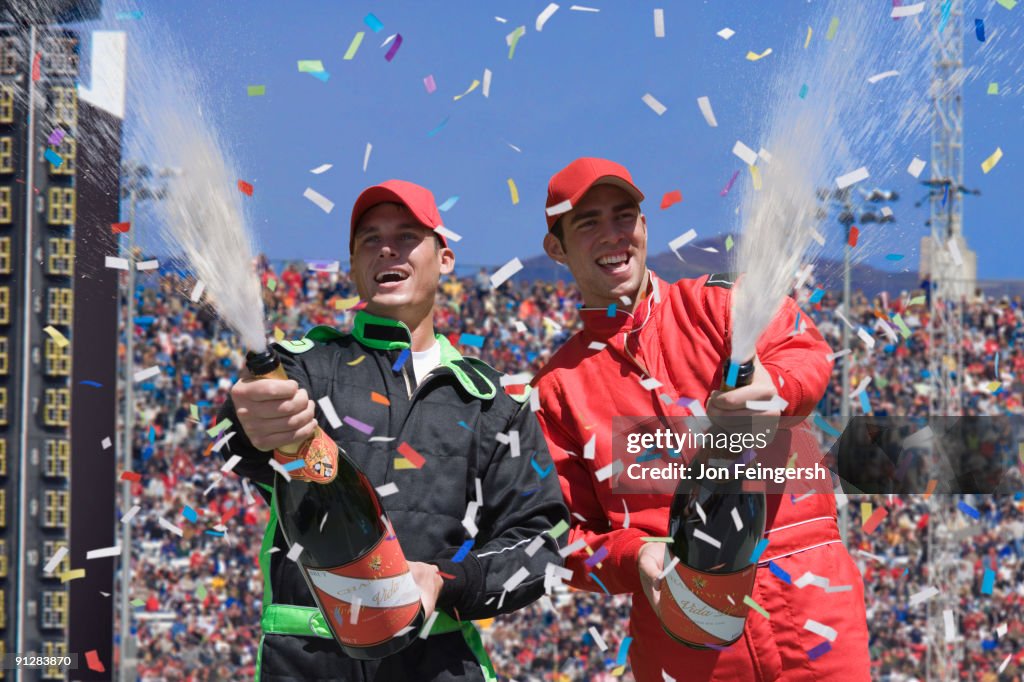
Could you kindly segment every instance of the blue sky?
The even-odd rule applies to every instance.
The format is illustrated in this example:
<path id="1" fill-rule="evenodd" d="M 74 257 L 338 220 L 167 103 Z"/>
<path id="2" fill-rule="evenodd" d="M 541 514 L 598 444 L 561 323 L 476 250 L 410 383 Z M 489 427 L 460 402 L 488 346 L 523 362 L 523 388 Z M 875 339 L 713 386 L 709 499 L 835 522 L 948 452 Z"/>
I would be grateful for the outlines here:
<path id="1" fill-rule="evenodd" d="M 600 13 L 572 11 L 565 1 L 538 34 L 534 21 L 548 3 L 544 0 L 431 2 L 385 1 L 312 2 L 177 0 L 106 5 L 103 21 L 88 26 L 129 31 L 166 30 L 188 49 L 225 146 L 238 161 L 238 175 L 256 187 L 247 205 L 261 249 L 276 258 L 346 259 L 348 211 L 361 188 L 394 176 L 429 186 L 440 203 L 455 195 L 460 199 L 444 216 L 446 226 L 465 237 L 455 248 L 459 262 L 494 265 L 540 253 L 547 178 L 579 155 L 605 156 L 625 163 L 646 195 L 652 252 L 664 251 L 669 240 L 693 227 L 702 238 L 733 229 L 738 196 L 718 193 L 742 163 L 730 152 L 736 139 L 754 140 L 766 106 L 765 84 L 772 71 L 788 66 L 783 45 L 813 26 L 820 41 L 829 21 L 819 2 L 734 0 L 696 2 L 580 0 Z M 989 35 L 1012 34 L 999 48 L 1011 49 L 1024 18 L 1024 6 L 1007 11 L 993 0 L 970 0 L 965 15 L 965 59 L 983 73 L 965 84 L 965 182 L 984 196 L 967 198 L 964 228 L 970 245 L 978 252 L 981 278 L 1013 278 L 1022 276 L 1018 244 L 1022 142 L 1022 90 L 1014 59 L 977 52 L 973 18 L 984 18 Z M 925 234 L 926 209 L 912 206 L 925 192 L 904 172 L 886 184 L 904 196 L 894 207 L 900 223 L 886 249 L 870 261 L 884 266 L 883 253 L 907 253 L 906 266 L 915 267 L 919 237 Z M 320 59 L 331 77 L 325 82 L 297 70 L 297 60 Z M 453 100 L 487 69 L 493 72 L 489 98 L 478 88 L 460 101 Z M 906 158 L 929 158 L 928 137 L 905 140 Z M 327 215 L 301 195 L 310 186 L 336 203 Z M 708 128 L 696 104 L 697 97 L 709 96 L 720 126 Z M 390 63 L 380 44 L 392 33 L 401 33 L 404 42 Z M 999 146 L 1004 156 L 993 172 L 983 175 L 979 164 Z M 527 28 L 510 61 L 505 36 L 522 24 Z M 664 211 L 658 207 L 662 194 L 679 189 L 685 201 Z M 654 37 L 653 10 L 664 7 L 666 37 Z M 640 99 L 650 91 L 668 108 L 658 117 Z M 354 59 L 341 58 L 358 30 L 367 33 Z M 774 46 L 776 53 L 758 62 L 746 61 L 745 54 Z M 363 21 L 370 11 L 384 24 L 376 34 Z M 117 19 L 117 11 L 142 10 L 141 19 Z M 517 185 L 520 203 L 512 205 L 507 178 Z M 985 95 L 989 80 L 1000 82 L 1000 96 Z M 248 97 L 248 85 L 265 85 L 264 96 Z M 727 42 L 715 34 L 727 25 L 737 33 Z M 866 0 L 887 14 L 892 0 Z M 429 95 L 422 80 L 432 74 L 438 89 Z M 142 134 L 128 109 L 128 134 Z M 320 176 L 308 172 L 326 162 L 334 167 Z M 367 142 L 374 146 L 365 173 L 362 166 Z M 427 136 L 446 119 L 444 129 Z"/>

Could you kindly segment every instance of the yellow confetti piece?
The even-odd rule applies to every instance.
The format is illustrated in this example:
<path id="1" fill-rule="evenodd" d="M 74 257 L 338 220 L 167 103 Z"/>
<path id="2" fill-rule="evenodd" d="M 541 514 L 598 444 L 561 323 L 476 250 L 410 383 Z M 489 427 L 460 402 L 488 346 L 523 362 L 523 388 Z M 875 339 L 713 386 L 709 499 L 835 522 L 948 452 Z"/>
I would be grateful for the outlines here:
<path id="1" fill-rule="evenodd" d="M 86 574 L 86 570 L 81 568 L 79 569 L 74 569 L 66 571 L 60 574 L 61 583 L 65 583 L 75 579 L 85 578 Z"/>
<path id="2" fill-rule="evenodd" d="M 924 305 L 926 302 L 926 297 L 922 295 L 911 298 L 908 304 L 909 306 L 920 305 Z"/>
<path id="3" fill-rule="evenodd" d="M 457 101 L 472 92 L 480 85 L 480 80 L 474 79 L 469 87 L 466 91 L 461 94 L 454 96 L 453 100 Z"/>
<path id="4" fill-rule="evenodd" d="M 407 459 L 403 457 L 399 457 L 394 459 L 394 468 L 397 470 L 414 469 L 418 468 L 414 464 Z"/>
<path id="5" fill-rule="evenodd" d="M 839 24 L 839 17 L 833 17 L 830 22 L 828 30 L 826 36 L 826 40 L 829 41 L 833 40 L 836 34 Z"/>
<path id="6" fill-rule="evenodd" d="M 643 537 L 640 539 L 644 542 L 672 543 L 673 543 L 673 537 Z M 1021 447 L 1024 448 L 1024 445 Z"/>
<path id="7" fill-rule="evenodd" d="M 519 200 L 519 195 L 515 182 L 511 177 L 507 181 L 509 187 L 511 198 L 512 204 L 514 205 L 518 204 Z"/>
<path id="8" fill-rule="evenodd" d="M 276 341 L 282 341 L 286 338 L 284 332 L 275 326 L 273 330 L 273 335 Z"/>
<path id="9" fill-rule="evenodd" d="M 955 372 L 957 369 L 957 364 L 955 360 L 950 356 L 943 356 L 943 362 L 944 366 L 950 371 Z"/>
<path id="10" fill-rule="evenodd" d="M 798 456 L 798 452 L 793 452 L 787 462 L 786 469 L 790 469 L 794 468 L 797 462 Z"/>
<path id="11" fill-rule="evenodd" d="M 612 670 L 612 677 L 619 677 L 623 675 L 625 671 L 625 665 L 620 665 Z"/>
<path id="12" fill-rule="evenodd" d="M 770 619 L 769 613 L 749 595 L 744 595 L 743 603 L 759 613 L 766 619 Z"/>
<path id="13" fill-rule="evenodd" d="M 1017 4 L 1016 0 L 996 0 L 999 4 L 1008 10 L 1012 10 Z"/>
<path id="14" fill-rule="evenodd" d="M 990 82 L 987 89 L 987 95 L 999 95 L 999 87 L 997 82 Z"/>
<path id="15" fill-rule="evenodd" d="M 1019 458 L 1023 465 L 1024 463 L 1024 443 L 1019 444 Z"/>
<path id="16" fill-rule="evenodd" d="M 345 363 L 349 366 L 355 366 L 359 364 L 365 360 L 366 356 L 367 355 L 363 355 L 358 358 L 354 360 L 347 363 Z"/>
<path id="17" fill-rule="evenodd" d="M 807 28 L 807 33 L 805 42 L 804 49 L 807 49 L 811 40 L 812 34 L 812 29 L 809 25 Z"/>
<path id="18" fill-rule="evenodd" d="M 63 348 L 69 345 L 68 339 L 58 330 L 53 327 L 48 325 L 42 330 L 45 332 L 54 340 L 59 347 Z"/>
<path id="19" fill-rule="evenodd" d="M 347 310 L 357 305 L 360 301 L 359 296 L 349 298 L 337 300 L 335 304 L 336 310 Z"/>
<path id="20" fill-rule="evenodd" d="M 730 235 L 726 237 L 725 243 L 726 251 L 731 251 L 734 245 L 734 241 L 731 235 Z"/>
<path id="21" fill-rule="evenodd" d="M 746 56 L 746 59 L 750 61 L 757 61 L 771 54 L 772 52 L 772 48 L 768 48 L 763 52 L 759 54 L 749 51 Z"/>
<path id="22" fill-rule="evenodd" d="M 365 34 L 361 31 L 356 33 L 343 58 L 345 60 L 352 60 L 360 46 Z"/>
<path id="23" fill-rule="evenodd" d="M 1000 389 L 1002 384 L 1000 381 L 992 381 L 986 387 L 989 393 L 994 393 Z"/>
<path id="24" fill-rule="evenodd" d="M 861 514 L 862 520 L 861 525 L 863 525 L 870 517 L 873 511 L 873 505 L 868 502 L 861 502 Z"/>
<path id="25" fill-rule="evenodd" d="M 988 174 L 998 163 L 1003 155 L 1001 148 L 998 147 L 981 165 L 984 174 Z"/>
<path id="26" fill-rule="evenodd" d="M 756 191 L 760 191 L 762 188 L 761 176 L 759 168 L 754 165 L 750 165 L 752 166 L 748 166 L 752 179 L 753 186 Z"/>

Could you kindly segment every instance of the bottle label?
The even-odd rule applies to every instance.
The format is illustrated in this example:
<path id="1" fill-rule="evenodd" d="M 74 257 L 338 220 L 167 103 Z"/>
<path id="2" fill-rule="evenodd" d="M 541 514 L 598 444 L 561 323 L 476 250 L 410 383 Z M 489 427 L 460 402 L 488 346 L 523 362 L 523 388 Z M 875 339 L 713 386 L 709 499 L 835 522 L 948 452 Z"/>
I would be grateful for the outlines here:
<path id="1" fill-rule="evenodd" d="M 741 636 L 749 607 L 744 602 L 744 598 L 752 593 L 756 570 L 755 564 L 733 573 L 706 573 L 679 563 L 666 576 L 667 594 L 663 588 L 659 604 L 660 618 L 667 631 L 681 641 L 699 646 L 723 646 L 733 643 Z M 672 561 L 673 556 L 666 547 L 665 565 Z"/>
<path id="2" fill-rule="evenodd" d="M 274 455 L 276 461 L 283 465 L 287 465 L 299 459 L 304 460 L 305 465 L 299 469 L 288 471 L 293 480 L 308 481 L 321 484 L 329 483 L 336 477 L 338 470 L 338 445 L 320 428 L 316 428 L 313 436 L 306 442 L 302 446 L 297 453 L 291 455 L 275 450 Z"/>
<path id="3" fill-rule="evenodd" d="M 336 636 L 343 644 L 358 647 L 373 646 L 387 641 L 413 622 L 419 613 L 421 605 L 421 593 L 410 572 L 399 542 L 382 537 L 370 551 L 354 562 L 326 570 L 307 568 L 307 572 L 323 611 L 330 622 Z M 357 612 L 353 623 L 353 611 Z"/>

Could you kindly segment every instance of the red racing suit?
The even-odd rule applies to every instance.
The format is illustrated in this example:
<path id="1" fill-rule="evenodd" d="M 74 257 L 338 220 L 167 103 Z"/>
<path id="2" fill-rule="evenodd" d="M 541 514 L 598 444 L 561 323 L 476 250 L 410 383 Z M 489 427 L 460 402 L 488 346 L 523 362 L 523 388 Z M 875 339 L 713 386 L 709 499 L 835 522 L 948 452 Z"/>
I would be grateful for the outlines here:
<path id="1" fill-rule="evenodd" d="M 563 345 L 533 381 L 541 402 L 538 413 L 573 521 L 566 545 L 583 538 L 593 553 L 605 547 L 608 553 L 594 568 L 586 567 L 586 549 L 568 556 L 565 567 L 574 573 L 568 584 L 580 589 L 632 594 L 630 665 L 638 682 L 660 682 L 668 676 L 680 681 L 727 680 L 869 680 L 868 634 L 861 576 L 839 537 L 834 494 L 767 495 L 766 539 L 770 540 L 760 559 L 752 598 L 770 614 L 768 620 L 751 609 L 740 640 L 723 650 L 689 648 L 667 636 L 642 589 L 637 565 L 643 536 L 667 536 L 671 494 L 613 494 L 610 478 L 599 482 L 595 472 L 612 463 L 612 418 L 616 416 L 691 416 L 690 410 L 677 404 L 682 397 L 705 401 L 722 382 L 722 361 L 730 355 L 732 275 L 714 275 L 667 284 L 651 273 L 646 296 L 632 314 L 619 311 L 611 318 L 605 309 L 582 309 L 583 329 Z M 810 414 L 823 393 L 831 372 L 830 349 L 809 318 L 804 332 L 793 334 L 799 309 L 788 296 L 757 344 L 757 354 L 787 404 L 782 417 Z M 836 630 L 833 642 L 805 628 L 809 618 Z M 801 450 L 817 455 L 818 445 L 805 425 L 800 426 L 805 438 Z M 829 581 L 797 587 L 794 583 L 808 571 Z M 792 578 L 788 583 L 767 568 L 770 560 Z M 584 447 L 594 437 L 594 458 L 584 458 Z M 654 377 L 661 385 L 650 391 L 640 383 Z"/>

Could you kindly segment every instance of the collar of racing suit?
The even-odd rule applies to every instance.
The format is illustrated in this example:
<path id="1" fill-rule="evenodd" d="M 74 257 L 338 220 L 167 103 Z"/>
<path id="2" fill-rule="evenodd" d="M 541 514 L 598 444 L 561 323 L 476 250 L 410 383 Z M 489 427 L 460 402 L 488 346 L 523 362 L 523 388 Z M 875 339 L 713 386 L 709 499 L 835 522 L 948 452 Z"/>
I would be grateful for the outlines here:
<path id="1" fill-rule="evenodd" d="M 585 307 L 580 309 L 580 314 L 585 332 L 590 336 L 601 339 L 608 339 L 620 333 L 627 333 L 639 330 L 649 319 L 655 307 L 660 301 L 660 290 L 661 282 L 652 270 L 648 269 L 647 285 L 643 297 L 632 312 L 606 307 Z"/>
<path id="2" fill-rule="evenodd" d="M 411 348 L 411 332 L 404 322 L 371 314 L 362 309 L 356 313 L 353 325 L 352 334 L 358 343 L 368 348 L 383 351 L 401 351 Z M 444 335 L 437 333 L 435 337 L 441 347 L 440 366 L 451 371 L 462 387 L 470 396 L 483 400 L 493 399 L 497 393 L 493 382 L 476 368 L 484 363 L 480 359 L 463 357 Z M 307 332 L 306 337 L 318 341 L 326 342 L 343 336 L 342 332 L 327 326 L 318 326 Z"/>

